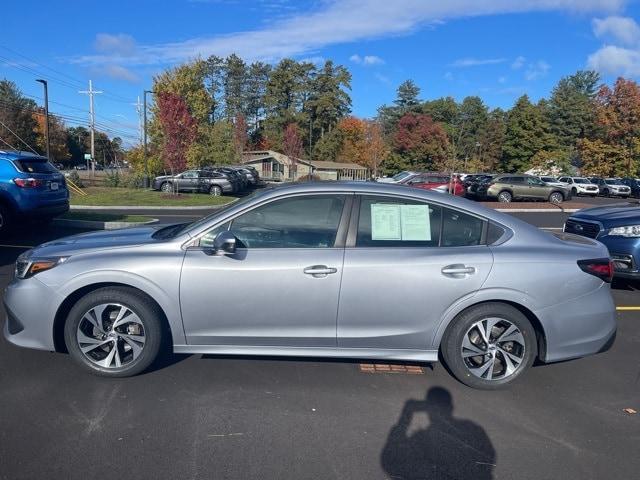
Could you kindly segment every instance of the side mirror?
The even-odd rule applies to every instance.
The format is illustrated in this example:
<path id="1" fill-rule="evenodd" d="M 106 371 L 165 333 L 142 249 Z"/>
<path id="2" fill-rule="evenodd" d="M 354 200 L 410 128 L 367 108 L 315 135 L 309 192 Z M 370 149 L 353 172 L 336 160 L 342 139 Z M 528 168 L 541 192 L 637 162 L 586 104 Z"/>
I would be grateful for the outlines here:
<path id="1" fill-rule="evenodd" d="M 236 238 L 231 232 L 227 231 L 223 231 L 218 234 L 214 239 L 213 244 L 213 252 L 215 255 L 234 254 L 236 251 Z"/>

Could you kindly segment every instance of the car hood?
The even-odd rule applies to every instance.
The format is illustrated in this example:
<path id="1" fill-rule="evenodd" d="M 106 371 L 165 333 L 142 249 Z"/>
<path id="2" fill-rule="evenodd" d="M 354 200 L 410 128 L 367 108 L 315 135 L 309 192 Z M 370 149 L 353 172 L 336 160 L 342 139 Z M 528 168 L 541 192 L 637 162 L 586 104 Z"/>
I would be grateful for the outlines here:
<path id="1" fill-rule="evenodd" d="M 627 203 L 584 209 L 577 212 L 572 215 L 573 218 L 597 221 L 601 222 L 607 228 L 626 225 L 636 224 L 640 224 L 640 203 Z"/>
<path id="2" fill-rule="evenodd" d="M 77 254 L 92 251 L 143 245 L 163 241 L 153 238 L 153 235 L 160 227 L 136 227 L 107 231 L 98 231 L 80 234 L 66 237 L 42 244 L 29 251 L 25 256 L 64 256 Z"/>
<path id="3" fill-rule="evenodd" d="M 165 175 L 163 176 L 159 176 L 155 177 L 155 180 L 162 180 L 172 178 L 174 177 L 170 175 Z"/>

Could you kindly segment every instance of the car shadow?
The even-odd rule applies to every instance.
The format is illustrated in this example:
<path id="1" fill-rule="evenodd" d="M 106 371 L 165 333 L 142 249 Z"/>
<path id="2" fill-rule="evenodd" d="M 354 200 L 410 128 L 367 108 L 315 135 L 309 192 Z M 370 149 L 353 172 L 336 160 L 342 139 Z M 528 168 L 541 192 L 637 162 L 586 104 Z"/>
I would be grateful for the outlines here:
<path id="1" fill-rule="evenodd" d="M 611 287 L 614 290 L 637 291 L 640 290 L 640 284 L 637 280 L 614 278 Z"/>
<path id="2" fill-rule="evenodd" d="M 433 387 L 428 390 L 425 400 L 408 400 L 405 404 L 396 425 L 391 429 L 380 457 L 382 467 L 390 478 L 407 479 L 461 479 L 488 480 L 493 478 L 493 471 L 496 465 L 496 452 L 487 434 L 481 426 L 469 420 L 460 419 L 453 416 L 454 409 L 450 392 L 443 387 Z M 429 423 L 427 428 L 419 429 L 412 432 L 410 428 L 416 414 L 428 415 Z"/>

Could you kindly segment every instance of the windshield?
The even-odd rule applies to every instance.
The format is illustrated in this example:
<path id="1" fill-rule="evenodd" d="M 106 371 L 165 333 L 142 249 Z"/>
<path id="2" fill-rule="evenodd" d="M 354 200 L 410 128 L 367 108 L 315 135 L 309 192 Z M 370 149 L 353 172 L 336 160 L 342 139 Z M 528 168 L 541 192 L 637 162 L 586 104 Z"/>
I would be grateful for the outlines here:
<path id="1" fill-rule="evenodd" d="M 551 177 L 541 177 L 541 180 L 545 182 L 555 182 L 556 180 L 555 178 Z"/>
<path id="2" fill-rule="evenodd" d="M 205 224 L 215 217 L 231 209 L 249 202 L 258 196 L 263 194 L 270 190 L 270 187 L 262 190 L 256 191 L 236 201 L 230 203 L 218 209 L 209 215 L 205 216 L 200 219 L 190 223 L 175 224 L 160 229 L 153 234 L 153 238 L 164 240 L 175 238 L 184 233 L 193 230 L 197 230 L 200 226 Z"/>
<path id="3" fill-rule="evenodd" d="M 400 172 L 391 178 L 394 179 L 392 180 L 399 181 L 409 176 L 412 173 L 405 171 L 401 172 Z"/>
<path id="4" fill-rule="evenodd" d="M 584 178 L 577 177 L 573 179 L 574 183 L 579 184 L 589 184 L 591 183 L 588 179 Z"/>

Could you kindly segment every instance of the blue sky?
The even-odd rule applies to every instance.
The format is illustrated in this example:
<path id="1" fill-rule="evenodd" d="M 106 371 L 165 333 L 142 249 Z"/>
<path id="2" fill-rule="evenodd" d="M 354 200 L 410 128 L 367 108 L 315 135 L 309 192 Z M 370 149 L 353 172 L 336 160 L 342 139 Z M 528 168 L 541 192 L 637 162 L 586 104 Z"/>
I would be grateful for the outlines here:
<path id="1" fill-rule="evenodd" d="M 0 46 L 0 76 L 15 81 L 23 91 L 41 103 L 42 87 L 34 78 L 48 78 L 51 111 L 64 115 L 69 124 L 87 123 L 88 97 L 76 93 L 92 78 L 95 88 L 106 92 L 96 97 L 97 121 L 113 135 L 121 135 L 130 144 L 137 139 L 138 117 L 133 103 L 160 70 L 195 57 L 236 52 L 245 59 L 275 62 L 286 56 L 320 62 L 327 58 L 348 66 L 353 75 L 352 89 L 353 113 L 365 117 L 374 116 L 378 106 L 392 101 L 398 84 L 411 77 L 421 88 L 423 100 L 452 94 L 457 100 L 469 95 L 480 95 L 490 107 L 510 107 L 516 98 L 525 92 L 535 99 L 548 95 L 559 78 L 583 68 L 595 68 L 609 84 L 617 75 L 640 78 L 640 10 L 635 2 L 620 0 L 220 0 L 113 1 L 90 4 L 74 1 L 48 2 L 25 0 L 4 5 L 5 18 L 24 19 L 4 23 Z"/>

